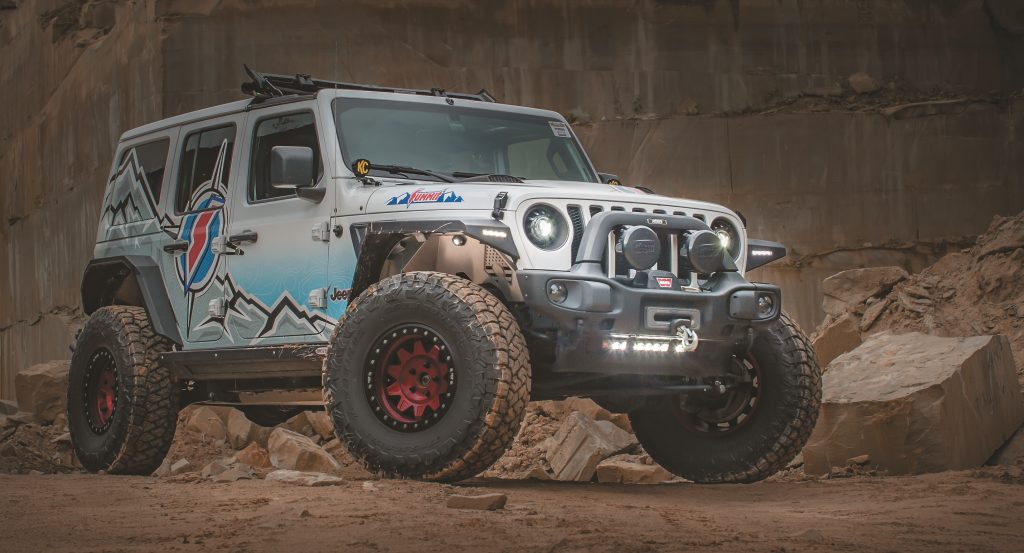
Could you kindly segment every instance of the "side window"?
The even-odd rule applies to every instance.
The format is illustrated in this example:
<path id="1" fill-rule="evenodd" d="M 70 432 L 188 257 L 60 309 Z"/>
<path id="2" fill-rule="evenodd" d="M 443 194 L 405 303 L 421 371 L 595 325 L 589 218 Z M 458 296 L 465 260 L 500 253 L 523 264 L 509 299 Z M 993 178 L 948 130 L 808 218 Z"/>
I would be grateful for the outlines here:
<path id="1" fill-rule="evenodd" d="M 256 126 L 253 139 L 252 158 L 249 187 L 249 200 L 253 202 L 290 196 L 295 196 L 291 190 L 274 188 L 270 181 L 270 171 L 271 149 L 276 146 L 304 146 L 312 149 L 317 166 L 316 179 L 319 180 L 323 171 L 313 114 L 309 112 L 302 112 L 268 118 L 261 121 Z"/>
<path id="2" fill-rule="evenodd" d="M 221 127 L 193 132 L 186 137 L 180 164 L 177 192 L 175 198 L 175 208 L 177 213 L 182 213 L 194 208 L 189 204 L 198 191 L 210 189 L 226 190 L 228 182 L 235 137 L 235 125 Z"/>
<path id="3" fill-rule="evenodd" d="M 159 140 L 127 149 L 123 154 L 118 166 L 122 167 L 128 157 L 134 151 L 136 159 L 141 167 L 142 174 L 155 202 L 159 204 L 165 170 L 169 145 L 169 139 L 165 138 Z"/>

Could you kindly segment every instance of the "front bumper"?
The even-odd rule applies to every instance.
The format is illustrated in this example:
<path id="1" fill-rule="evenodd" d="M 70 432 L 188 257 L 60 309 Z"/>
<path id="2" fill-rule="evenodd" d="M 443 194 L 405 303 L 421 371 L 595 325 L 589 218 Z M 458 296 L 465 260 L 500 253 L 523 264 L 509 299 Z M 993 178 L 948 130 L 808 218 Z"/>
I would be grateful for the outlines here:
<path id="1" fill-rule="evenodd" d="M 559 373 L 582 373 L 680 376 L 698 378 L 720 376 L 726 373 L 732 356 L 744 354 L 752 339 L 752 326 L 778 319 L 781 303 L 780 289 L 773 285 L 748 282 L 736 272 L 723 272 L 713 275 L 700 291 L 637 288 L 584 270 L 578 264 L 573 271 L 522 270 L 517 273 L 520 287 L 532 318 L 532 329 L 554 339 L 554 356 L 548 370 Z M 695 351 L 684 351 L 676 337 L 681 326 L 691 328 L 699 338 Z M 772 296 L 775 308 L 766 316 L 758 318 L 755 299 L 763 295 Z M 556 302 L 549 298 L 548 287 L 554 281 L 565 283 L 567 292 L 563 301 Z"/>

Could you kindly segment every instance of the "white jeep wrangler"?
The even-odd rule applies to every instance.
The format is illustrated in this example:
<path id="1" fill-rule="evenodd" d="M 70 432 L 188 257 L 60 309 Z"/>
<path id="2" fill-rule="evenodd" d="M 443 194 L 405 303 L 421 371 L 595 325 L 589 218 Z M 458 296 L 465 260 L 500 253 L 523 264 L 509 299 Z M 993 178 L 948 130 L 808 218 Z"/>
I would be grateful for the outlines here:
<path id="1" fill-rule="evenodd" d="M 83 276 L 82 299 L 90 318 L 74 346 L 68 400 L 70 433 L 83 466 L 113 473 L 150 473 L 167 455 L 180 406 L 197 402 L 233 403 L 260 391 L 320 388 L 338 437 L 367 468 L 389 475 L 447 481 L 469 478 L 494 463 L 512 443 L 529 400 L 589 396 L 612 411 L 628 413 L 640 442 L 656 461 L 679 476 L 700 482 L 750 482 L 782 469 L 801 449 L 817 420 L 821 374 L 808 340 L 782 310 L 778 287 L 744 280 L 743 272 L 786 255 L 782 245 L 746 238 L 742 217 L 720 205 L 663 197 L 596 171 L 564 118 L 551 111 L 498 104 L 488 95 L 384 88 L 249 71 L 251 80 L 242 87 L 253 98 L 166 119 L 123 133 L 104 198 L 94 256 Z M 267 407 L 243 404 L 248 413 L 266 423 Z"/>

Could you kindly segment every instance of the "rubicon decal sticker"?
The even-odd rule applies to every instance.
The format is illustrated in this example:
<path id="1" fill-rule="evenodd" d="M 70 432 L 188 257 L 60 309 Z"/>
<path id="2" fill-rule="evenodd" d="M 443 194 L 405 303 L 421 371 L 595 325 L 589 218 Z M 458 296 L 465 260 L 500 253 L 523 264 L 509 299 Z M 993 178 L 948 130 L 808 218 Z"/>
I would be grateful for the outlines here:
<path id="1" fill-rule="evenodd" d="M 454 192 L 447 189 L 437 190 L 430 190 L 418 189 L 411 192 L 408 192 L 391 197 L 385 204 L 391 206 L 403 205 L 407 208 L 411 205 L 421 203 L 461 203 L 464 199 Z"/>

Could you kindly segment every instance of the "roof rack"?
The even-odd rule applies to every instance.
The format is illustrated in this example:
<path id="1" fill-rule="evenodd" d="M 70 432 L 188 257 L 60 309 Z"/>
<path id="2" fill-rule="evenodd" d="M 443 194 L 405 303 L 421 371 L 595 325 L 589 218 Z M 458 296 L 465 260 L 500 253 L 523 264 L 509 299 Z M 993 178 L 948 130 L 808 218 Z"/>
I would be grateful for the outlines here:
<path id="1" fill-rule="evenodd" d="M 415 89 L 396 88 L 314 79 L 309 74 L 283 75 L 257 72 L 245 65 L 245 70 L 252 81 L 241 84 L 241 89 L 244 94 L 255 96 L 254 101 L 262 101 L 266 99 L 291 95 L 315 95 L 319 90 L 334 89 L 355 90 L 431 96 L 488 102 L 496 102 L 495 98 L 484 89 L 475 94 L 447 92 L 441 88 Z"/>

